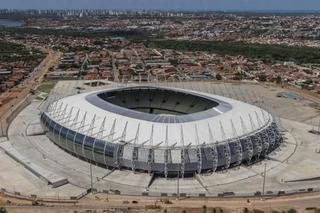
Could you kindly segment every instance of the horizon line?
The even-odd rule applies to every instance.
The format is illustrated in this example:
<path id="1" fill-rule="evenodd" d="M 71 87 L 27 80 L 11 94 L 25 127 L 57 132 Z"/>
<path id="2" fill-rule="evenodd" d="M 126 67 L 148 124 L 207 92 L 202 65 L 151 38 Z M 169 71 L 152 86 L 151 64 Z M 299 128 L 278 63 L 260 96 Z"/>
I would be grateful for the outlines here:
<path id="1" fill-rule="evenodd" d="M 282 9 L 278 10 L 279 9 L 269 9 L 265 10 L 261 9 L 165 9 L 147 8 L 135 9 L 113 8 L 103 8 L 105 9 L 97 8 L 27 8 L 23 9 L 19 8 L 0 8 L 0 11 L 6 10 L 11 11 L 31 11 L 35 10 L 40 11 L 46 11 L 50 10 L 52 11 L 56 11 L 83 10 L 92 10 L 103 11 L 107 10 L 122 11 L 161 11 L 168 12 L 172 11 L 179 12 L 226 12 L 224 13 L 233 12 L 250 12 L 265 13 L 269 12 L 282 13 L 312 13 L 317 12 L 315 13 L 320 13 L 320 9 L 285 9 L 287 10 Z"/>

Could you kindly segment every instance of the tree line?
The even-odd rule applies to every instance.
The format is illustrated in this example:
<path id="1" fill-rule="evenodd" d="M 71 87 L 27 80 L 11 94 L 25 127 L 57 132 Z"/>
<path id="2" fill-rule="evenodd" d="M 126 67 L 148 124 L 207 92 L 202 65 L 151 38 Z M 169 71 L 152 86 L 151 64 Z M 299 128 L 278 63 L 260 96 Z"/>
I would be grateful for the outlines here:
<path id="1" fill-rule="evenodd" d="M 174 40 L 148 40 L 150 41 L 145 41 L 145 45 L 149 47 L 159 48 L 166 49 L 172 49 L 178 51 L 204 51 L 212 53 L 216 53 L 221 55 L 225 55 L 236 56 L 241 55 L 250 58 L 258 59 L 263 61 L 266 63 L 275 63 L 279 61 L 291 61 L 295 62 L 299 64 L 305 63 L 309 63 L 320 64 L 320 51 L 318 48 L 308 47 L 297 47 L 281 45 L 271 44 L 263 44 L 249 43 L 238 41 L 196 41 Z"/>

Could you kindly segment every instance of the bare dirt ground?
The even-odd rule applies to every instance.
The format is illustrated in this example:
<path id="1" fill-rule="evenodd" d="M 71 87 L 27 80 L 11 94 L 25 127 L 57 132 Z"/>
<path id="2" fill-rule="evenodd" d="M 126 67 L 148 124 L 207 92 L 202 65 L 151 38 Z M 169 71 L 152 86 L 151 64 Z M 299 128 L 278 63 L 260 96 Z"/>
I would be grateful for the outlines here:
<path id="1" fill-rule="evenodd" d="M 244 91 L 249 91 L 250 93 L 248 94 L 249 98 L 252 97 L 252 91 L 269 106 L 276 115 L 282 118 L 292 120 L 311 125 L 315 125 L 318 124 L 320 117 L 320 95 L 313 93 L 309 91 L 303 90 L 297 88 L 286 86 L 288 87 L 282 87 L 278 85 L 272 84 L 248 84 L 232 83 L 231 85 L 237 86 L 241 85 L 241 88 L 244 88 Z M 283 93 L 285 93 L 297 98 L 297 99 L 278 96 Z"/>
<path id="2" fill-rule="evenodd" d="M 184 211 L 189 213 L 196 212 L 243 212 L 244 208 L 248 208 L 250 210 L 257 209 L 262 210 L 265 212 L 277 212 L 287 211 L 292 208 L 300 212 L 315 212 L 316 207 L 320 209 L 320 193 L 308 193 L 310 194 L 287 196 L 261 199 L 259 198 L 252 199 L 240 198 L 215 198 L 205 199 L 207 198 L 197 199 L 185 198 L 178 200 L 174 198 L 169 199 L 163 198 L 137 197 L 108 195 L 102 195 L 98 194 L 94 195 L 90 195 L 80 201 L 76 204 L 41 203 L 37 206 L 32 206 L 31 201 L 25 201 L 9 198 L 4 198 L 4 200 L 8 200 L 12 203 L 6 206 L 8 213 L 36 213 L 40 212 L 49 213 L 63 212 L 61 213 L 104 212 L 157 212 L 180 213 Z"/>

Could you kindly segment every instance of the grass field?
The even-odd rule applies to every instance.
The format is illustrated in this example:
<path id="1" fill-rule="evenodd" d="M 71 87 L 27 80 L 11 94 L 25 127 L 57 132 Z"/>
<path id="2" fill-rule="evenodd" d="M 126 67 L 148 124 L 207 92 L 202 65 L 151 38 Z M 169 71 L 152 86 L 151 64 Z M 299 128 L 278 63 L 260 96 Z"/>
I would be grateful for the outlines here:
<path id="1" fill-rule="evenodd" d="M 37 89 L 39 92 L 43 92 L 48 93 L 53 89 L 56 84 L 56 82 L 47 82 L 49 83 L 45 83 L 39 86 Z"/>

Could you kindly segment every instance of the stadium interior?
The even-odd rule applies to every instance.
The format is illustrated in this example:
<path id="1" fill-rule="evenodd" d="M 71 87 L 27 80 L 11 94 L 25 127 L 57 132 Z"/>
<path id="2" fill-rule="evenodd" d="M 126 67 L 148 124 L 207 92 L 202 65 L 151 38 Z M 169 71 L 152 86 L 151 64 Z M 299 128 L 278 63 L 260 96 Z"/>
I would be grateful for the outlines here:
<path id="1" fill-rule="evenodd" d="M 201 96 L 174 90 L 168 90 L 163 88 L 145 87 L 139 87 L 135 88 L 129 88 L 120 90 L 104 92 L 97 96 L 108 102 L 118 106 L 137 111 L 147 113 L 159 115 L 185 115 L 208 110 L 219 105 L 218 103 L 210 99 Z"/>

